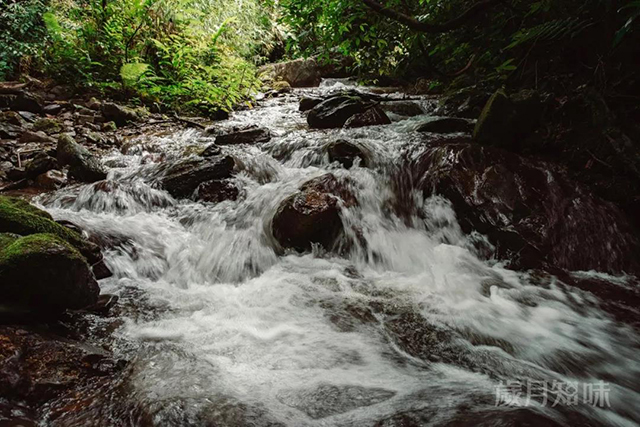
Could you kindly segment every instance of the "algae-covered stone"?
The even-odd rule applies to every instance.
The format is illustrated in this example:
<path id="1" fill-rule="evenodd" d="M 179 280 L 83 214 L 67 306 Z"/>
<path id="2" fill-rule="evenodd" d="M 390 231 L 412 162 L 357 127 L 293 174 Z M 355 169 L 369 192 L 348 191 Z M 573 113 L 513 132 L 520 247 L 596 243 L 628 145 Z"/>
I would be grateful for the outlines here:
<path id="1" fill-rule="evenodd" d="M 30 234 L 47 233 L 53 234 L 69 243 L 79 251 L 92 263 L 98 262 L 101 258 L 99 248 L 94 244 L 83 239 L 80 234 L 65 227 L 64 227 L 52 220 L 51 216 L 47 213 L 18 198 L 0 196 L 0 233 L 13 233 L 25 236 Z"/>
<path id="2" fill-rule="evenodd" d="M 34 234 L 29 236 L 18 238 L 5 245 L 0 251 L 0 297 L 4 301 L 55 311 L 67 309 L 79 309 L 96 303 L 99 293 L 99 287 L 84 257 L 71 245 L 53 234 Z"/>

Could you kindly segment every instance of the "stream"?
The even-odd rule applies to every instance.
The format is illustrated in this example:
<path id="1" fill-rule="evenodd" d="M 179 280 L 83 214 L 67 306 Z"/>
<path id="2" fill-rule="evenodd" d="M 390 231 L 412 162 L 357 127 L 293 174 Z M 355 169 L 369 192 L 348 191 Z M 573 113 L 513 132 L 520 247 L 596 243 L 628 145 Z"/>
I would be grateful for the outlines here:
<path id="1" fill-rule="evenodd" d="M 482 234 L 463 234 L 450 203 L 439 195 L 424 199 L 420 191 L 413 191 L 411 218 L 400 218 L 388 207 L 394 198 L 394 179 L 404 153 L 424 142 L 415 129 L 425 116 L 406 118 L 390 115 L 393 124 L 353 129 L 310 130 L 297 104 L 301 94 L 323 94 L 346 84 L 330 81 L 315 89 L 298 89 L 292 94 L 262 101 L 258 108 L 234 113 L 221 127 L 256 125 L 270 129 L 273 138 L 264 144 L 225 146 L 222 151 L 235 159 L 239 198 L 214 204 L 175 199 L 152 183 L 162 163 L 211 144 L 215 138 L 195 129 L 139 136 L 127 142 L 126 154 L 115 150 L 102 159 L 110 168 L 108 184 L 100 183 L 65 188 L 36 200 L 56 218 L 68 220 L 110 241 L 104 259 L 115 275 L 99 282 L 103 293 L 115 294 L 133 309 L 122 310 L 108 346 L 117 356 L 130 361 L 126 379 L 128 410 L 107 401 L 95 407 L 94 419 L 111 419 L 111 425 L 202 426 L 450 426 L 590 425 L 635 426 L 640 422 L 640 372 L 638 331 L 600 309 L 595 295 L 563 286 L 551 275 L 542 286 L 534 273 L 508 270 L 502 262 L 484 259 L 477 253 Z M 271 222 L 280 203 L 305 182 L 330 172 L 347 182 L 358 203 L 340 210 L 346 234 L 354 243 L 338 253 L 326 253 L 320 247 L 307 254 L 279 251 L 271 232 Z M 339 137 L 354 141 L 370 155 L 369 167 L 331 165 L 323 147 Z M 594 272 L 574 272 L 622 287 L 632 286 L 631 278 Z M 95 334 L 105 328 L 105 320 L 97 316 L 90 321 Z M 413 100 L 430 112 L 432 99 Z"/>

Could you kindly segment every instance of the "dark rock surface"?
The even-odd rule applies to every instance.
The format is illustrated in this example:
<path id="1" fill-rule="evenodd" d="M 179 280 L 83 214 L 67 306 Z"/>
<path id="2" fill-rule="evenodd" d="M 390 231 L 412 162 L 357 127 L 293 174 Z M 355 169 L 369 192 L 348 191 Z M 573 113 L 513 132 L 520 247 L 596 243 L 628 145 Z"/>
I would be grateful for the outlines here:
<path id="1" fill-rule="evenodd" d="M 171 166 L 166 170 L 165 174 L 160 180 L 161 185 L 174 197 L 190 197 L 199 185 L 208 181 L 229 178 L 234 168 L 235 162 L 230 156 L 215 156 L 204 159 L 188 159 L 179 161 Z"/>
<path id="2" fill-rule="evenodd" d="M 307 116 L 307 122 L 311 128 L 325 129 L 330 128 L 340 128 L 353 116 L 367 110 L 372 104 L 360 96 L 349 94 L 338 94 L 327 99 L 320 103 L 310 110 Z"/>
<path id="3" fill-rule="evenodd" d="M 267 142 L 271 139 L 271 135 L 268 129 L 256 127 L 246 128 L 248 129 L 233 130 L 217 136 L 214 142 L 218 145 L 228 145 L 249 144 L 253 144 Z"/>
<path id="4" fill-rule="evenodd" d="M 355 205 L 355 200 L 346 188 L 331 173 L 308 181 L 302 186 L 299 191 L 283 201 L 277 211 L 272 222 L 272 233 L 282 247 L 303 251 L 311 250 L 313 244 L 319 244 L 327 250 L 332 250 L 343 231 L 343 224 L 340 215 L 340 205 L 349 206 Z"/>
<path id="5" fill-rule="evenodd" d="M 355 160 L 359 158 L 361 167 L 368 167 L 368 158 L 360 147 L 349 141 L 340 139 L 332 142 L 327 145 L 326 148 L 330 162 L 338 162 L 346 168 L 351 168 L 353 165 Z"/>
<path id="6" fill-rule="evenodd" d="M 638 261 L 634 254 L 640 249 L 636 230 L 617 206 L 597 198 L 584 187 L 568 178 L 564 172 L 548 164 L 525 159 L 514 154 L 498 149 L 470 143 L 444 143 L 428 147 L 410 166 L 413 179 L 426 195 L 441 194 L 451 201 L 463 230 L 470 232 L 474 230 L 487 235 L 496 248 L 497 258 L 513 260 L 513 267 L 528 268 L 549 265 L 570 270 L 596 270 L 616 273 L 638 271 Z"/>
<path id="7" fill-rule="evenodd" d="M 79 309 L 96 303 L 100 290 L 88 264 L 84 257 L 68 243 L 52 234 L 35 234 L 24 237 L 20 237 L 4 245 L 0 252 L 0 290 L 3 300 L 20 305 L 42 308 L 47 311 L 55 311 L 67 309 Z"/>
<path id="8" fill-rule="evenodd" d="M 377 106 L 373 106 L 362 112 L 354 115 L 347 120 L 344 125 L 345 128 L 355 128 L 369 126 L 390 124 L 391 121 L 384 111 Z"/>
<path id="9" fill-rule="evenodd" d="M 62 134 L 58 140 L 57 155 L 58 164 L 62 167 L 69 165 L 69 177 L 85 182 L 94 182 L 106 179 L 107 174 L 100 161 L 88 150 L 77 143 L 73 138 L 66 134 Z"/>

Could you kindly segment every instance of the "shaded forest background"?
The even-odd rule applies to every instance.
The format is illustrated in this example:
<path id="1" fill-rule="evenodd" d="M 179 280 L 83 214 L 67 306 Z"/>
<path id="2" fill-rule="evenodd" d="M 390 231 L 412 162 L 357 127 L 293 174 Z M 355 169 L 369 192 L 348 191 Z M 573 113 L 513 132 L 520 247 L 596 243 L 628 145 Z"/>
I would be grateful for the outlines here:
<path id="1" fill-rule="evenodd" d="M 249 102 L 260 86 L 256 67 L 268 62 L 313 56 L 324 62 L 350 60 L 349 73 L 371 83 L 407 83 L 423 79 L 422 91 L 442 92 L 477 84 L 493 89 L 503 85 L 540 88 L 555 91 L 586 84 L 621 98 L 634 99 L 640 93 L 638 75 L 640 56 L 640 0 L 386 0 L 381 3 L 371 0 L 118 0 L 2 0 L 0 7 L 0 80 L 16 79 L 23 75 L 39 76 L 139 102 L 156 102 L 171 108 L 190 109 L 230 109 Z"/>

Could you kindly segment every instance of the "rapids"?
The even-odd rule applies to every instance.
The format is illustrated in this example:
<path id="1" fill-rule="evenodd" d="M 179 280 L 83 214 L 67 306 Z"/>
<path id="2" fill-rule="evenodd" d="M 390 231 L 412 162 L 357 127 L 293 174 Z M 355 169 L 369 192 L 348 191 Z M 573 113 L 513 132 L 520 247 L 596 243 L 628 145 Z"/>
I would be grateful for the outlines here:
<path id="1" fill-rule="evenodd" d="M 256 124 L 271 129 L 272 141 L 254 146 L 229 146 L 222 151 L 236 158 L 236 181 L 241 189 L 239 200 L 210 204 L 176 199 L 151 184 L 161 163 L 213 142 L 213 138 L 193 129 L 162 135 L 145 135 L 128 142 L 127 155 L 115 150 L 102 160 L 111 167 L 108 178 L 114 185 L 93 184 L 66 188 L 37 199 L 56 219 L 66 219 L 101 236 L 108 244 L 104 259 L 115 275 L 100 282 L 102 292 L 120 295 L 120 303 L 134 307 L 122 311 L 110 344 L 116 355 L 131 361 L 125 382 L 132 413 L 117 412 L 113 402 L 95 410 L 95 419 L 108 417 L 114 425 L 143 425 L 142 419 L 155 426 L 246 426 L 591 425 L 632 426 L 640 422 L 640 373 L 638 332 L 600 309 L 596 296 L 564 285 L 555 277 L 508 270 L 496 260 L 483 260 L 475 251 L 484 236 L 463 234 L 449 202 L 441 197 L 424 198 L 415 191 L 412 219 L 398 218 L 389 207 L 394 197 L 392 179 L 405 149 L 424 143 L 414 129 L 427 115 L 402 120 L 394 115 L 392 125 L 311 132 L 297 106 L 298 95 L 330 91 L 345 83 L 329 82 L 317 89 L 296 90 L 294 94 L 262 101 L 260 107 L 235 113 L 219 126 Z M 341 210 L 346 231 L 357 242 L 339 254 L 327 254 L 317 247 L 312 254 L 278 253 L 269 226 L 279 203 L 306 181 L 329 172 L 348 178 L 359 205 Z M 329 162 L 322 146 L 339 137 L 355 141 L 371 155 L 370 166 L 346 169 Z M 582 392 L 606 383 L 609 408 L 585 403 Z M 606 276 L 593 271 L 574 274 L 599 277 L 621 287 L 630 286 L 631 278 Z M 557 402 L 561 394 L 576 386 L 578 403 Z M 91 319 L 93 331 L 104 329 L 103 318 Z M 431 99 L 414 101 L 432 112 Z M 514 385 L 505 396 L 503 384 Z"/>

